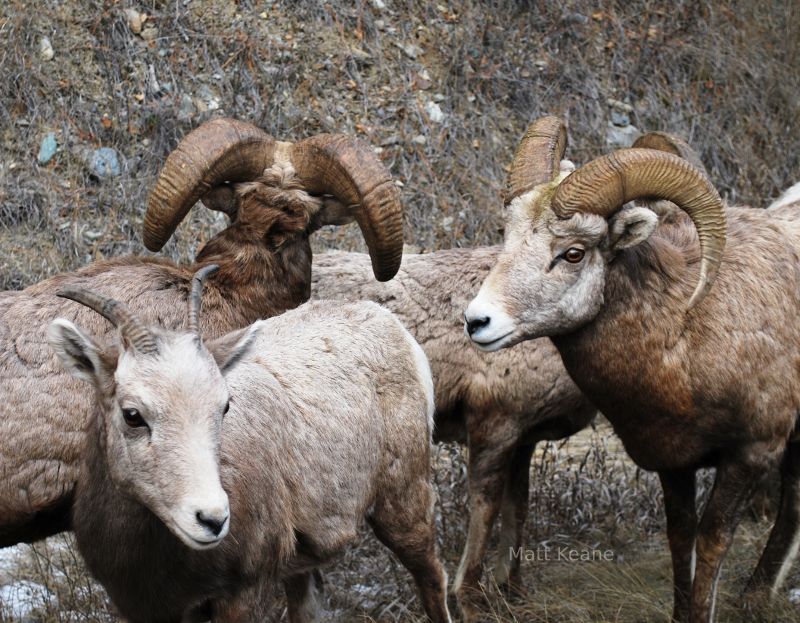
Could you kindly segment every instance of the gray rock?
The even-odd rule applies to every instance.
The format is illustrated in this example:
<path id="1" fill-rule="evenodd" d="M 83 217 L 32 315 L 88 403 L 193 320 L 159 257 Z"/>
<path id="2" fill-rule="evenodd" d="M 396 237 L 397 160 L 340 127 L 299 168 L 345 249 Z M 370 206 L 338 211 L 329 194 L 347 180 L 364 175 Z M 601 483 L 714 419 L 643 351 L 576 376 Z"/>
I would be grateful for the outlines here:
<path id="1" fill-rule="evenodd" d="M 195 106 L 192 97 L 185 92 L 181 97 L 178 114 L 179 120 L 185 121 L 191 119 L 195 113 Z"/>
<path id="2" fill-rule="evenodd" d="M 620 127 L 609 122 L 607 126 L 606 138 L 606 142 L 609 147 L 616 148 L 626 148 L 631 146 L 635 139 L 639 136 L 640 132 L 634 125 L 628 125 L 624 127 Z"/>
<path id="3" fill-rule="evenodd" d="M 89 163 L 89 167 L 93 174 L 102 179 L 119 176 L 121 173 L 121 167 L 119 157 L 117 153 L 113 148 L 106 147 L 102 147 L 92 151 Z"/>
<path id="4" fill-rule="evenodd" d="M 58 145 L 56 139 L 55 133 L 50 132 L 44 137 L 41 143 L 37 158 L 38 164 L 43 165 L 50 161 L 56 153 Z"/>
<path id="5" fill-rule="evenodd" d="M 425 111 L 429 118 L 431 122 L 436 124 L 440 123 L 445 119 L 445 115 L 440 106 L 436 103 L 432 101 L 428 101 L 424 108 Z"/>
<path id="6" fill-rule="evenodd" d="M 611 109 L 611 121 L 615 126 L 622 127 L 627 127 L 630 123 L 630 118 L 627 112 L 621 110 L 615 109 Z"/>
<path id="7" fill-rule="evenodd" d="M 39 48 L 39 52 L 40 58 L 44 61 L 48 61 L 54 58 L 55 53 L 51 43 L 48 37 L 43 37 L 40 41 Z"/>

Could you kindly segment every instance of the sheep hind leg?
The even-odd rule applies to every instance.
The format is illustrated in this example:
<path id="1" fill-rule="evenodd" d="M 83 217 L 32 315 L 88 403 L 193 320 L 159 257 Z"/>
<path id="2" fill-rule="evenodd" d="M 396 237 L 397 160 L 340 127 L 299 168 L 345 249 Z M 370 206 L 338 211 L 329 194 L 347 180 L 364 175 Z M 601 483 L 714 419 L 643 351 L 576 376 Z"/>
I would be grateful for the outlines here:
<path id="1" fill-rule="evenodd" d="M 710 623 L 714 621 L 718 581 L 723 561 L 733 539 L 734 533 L 755 490 L 775 457 L 770 448 L 755 444 L 733 460 L 722 461 L 717 467 L 715 482 L 697 531 L 695 572 L 692 585 L 690 613 L 690 623 Z"/>
<path id="2" fill-rule="evenodd" d="M 517 447 L 514 452 L 504 491 L 501 512 L 502 520 L 497 559 L 494 573 L 496 582 L 511 595 L 525 595 L 525 589 L 521 577 L 521 563 L 524 541 L 525 525 L 528 513 L 530 474 L 530 464 L 535 444 L 528 444 Z"/>
<path id="3" fill-rule="evenodd" d="M 283 582 L 287 598 L 288 619 L 290 623 L 312 623 L 317 620 L 322 604 L 321 576 L 318 571 L 313 571 L 299 574 L 286 578 Z"/>
<path id="4" fill-rule="evenodd" d="M 778 593 L 797 556 L 800 545 L 800 441 L 788 444 L 781 465 L 781 493 L 779 510 L 767 544 L 756 568 L 748 583 L 745 596 L 745 601 L 749 608 L 756 608 L 760 605 L 764 605 Z"/>
<path id="5" fill-rule="evenodd" d="M 432 623 L 449 623 L 451 619 L 447 606 L 447 576 L 437 554 L 435 521 L 433 512 L 434 494 L 431 484 L 427 479 L 419 479 L 412 482 L 400 492 L 387 490 L 377 503 L 368 521 L 377 538 L 396 555 L 405 568 L 410 572 L 418 589 L 424 610 Z"/>

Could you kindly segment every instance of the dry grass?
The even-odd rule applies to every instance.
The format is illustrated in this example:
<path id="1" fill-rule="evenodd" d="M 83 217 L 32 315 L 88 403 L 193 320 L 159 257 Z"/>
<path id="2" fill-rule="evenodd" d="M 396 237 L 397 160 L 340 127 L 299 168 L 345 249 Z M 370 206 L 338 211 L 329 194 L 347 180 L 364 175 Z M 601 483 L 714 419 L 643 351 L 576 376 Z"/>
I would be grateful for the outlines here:
<path id="1" fill-rule="evenodd" d="M 36 3 L 6 0 L 0 7 L 0 214 L 0 288 L 18 288 L 101 257 L 143 251 L 139 236 L 146 194 L 165 155 L 189 130 L 206 119 L 224 114 L 250 120 L 281 138 L 296 139 L 321 131 L 354 133 L 380 148 L 382 159 L 403 184 L 407 241 L 428 249 L 498 242 L 502 225 L 499 196 L 514 146 L 529 120 L 545 112 L 563 115 L 570 123 L 571 157 L 582 163 L 607 150 L 608 98 L 631 103 L 631 121 L 642 130 L 664 129 L 685 135 L 700 153 L 721 193 L 732 201 L 763 206 L 798 178 L 800 167 L 800 13 L 793 2 L 654 0 L 594 2 L 386 0 L 382 11 L 372 2 L 157 0 L 46 0 Z M 516 601 L 491 600 L 496 621 L 664 621 L 669 608 L 669 563 L 663 543 L 660 496 L 654 477 L 637 470 L 603 430 L 589 440 L 541 451 L 534 464 L 529 543 L 534 550 L 542 544 L 612 548 L 615 563 L 543 563 L 525 567 L 531 597 Z M 328 576 L 330 608 L 342 620 L 410 621 L 418 612 L 406 573 L 367 535 Z M 100 620 L 111 616 L 104 597 L 81 572 L 72 548 L 56 541 L 30 549 L 14 577 L 32 578 L 56 594 L 60 607 L 47 607 L 37 621 Z M 464 465 L 459 448 L 440 447 L 437 474 L 441 500 L 442 549 L 452 576 L 464 537 Z M 722 621 L 736 621 L 735 600 L 765 537 L 765 524 L 746 525 L 725 568 Z M 185 262 L 224 220 L 198 209 L 164 251 Z M 122 176 L 98 181 L 88 172 L 85 153 L 98 146 L 114 147 L 124 159 Z M 122 10 L 128 6 L 145 11 L 158 32 L 151 43 L 130 32 Z M 345 227 L 316 236 L 317 247 L 361 248 L 358 233 Z M 49 164 L 36 164 L 38 146 L 47 132 L 56 132 L 60 150 Z M 41 36 L 50 37 L 57 56 L 42 62 L 37 52 Z M 772 612 L 770 621 L 797 620 L 796 608 Z M 180 111 L 186 97 L 217 110 Z M 445 116 L 436 124 L 425 110 L 430 101 L 438 104 Z"/>

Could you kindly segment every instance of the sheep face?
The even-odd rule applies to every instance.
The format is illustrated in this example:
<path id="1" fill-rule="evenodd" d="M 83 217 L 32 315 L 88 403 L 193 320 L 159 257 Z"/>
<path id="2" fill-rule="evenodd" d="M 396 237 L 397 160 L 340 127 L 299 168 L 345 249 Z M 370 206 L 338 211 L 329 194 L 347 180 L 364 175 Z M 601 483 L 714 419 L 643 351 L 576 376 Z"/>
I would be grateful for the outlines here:
<path id="1" fill-rule="evenodd" d="M 480 290 L 465 312 L 465 330 L 475 345 L 482 350 L 492 351 L 511 346 L 523 340 L 568 333 L 593 320 L 602 306 L 607 265 L 619 250 L 639 244 L 650 236 L 658 222 L 657 215 L 645 208 L 629 208 L 620 211 L 609 219 L 590 213 L 577 213 L 566 219 L 558 218 L 550 208 L 550 202 L 560 179 L 553 183 L 541 185 L 513 200 L 509 206 L 504 249 Z"/>
<path id="2" fill-rule="evenodd" d="M 228 391 L 223 375 L 239 357 L 251 339 L 249 330 L 229 335 L 205 346 L 195 334 L 151 331 L 157 348 L 143 353 L 123 338 L 123 347 L 103 348 L 68 321 L 59 318 L 50 326 L 49 341 L 67 369 L 75 376 L 89 382 L 95 387 L 101 408 L 98 412 L 99 449 L 109 477 L 120 490 L 149 509 L 187 546 L 194 549 L 204 549 L 216 546 L 229 531 L 229 498 L 221 485 L 219 473 L 219 451 L 222 422 L 229 403 Z"/>

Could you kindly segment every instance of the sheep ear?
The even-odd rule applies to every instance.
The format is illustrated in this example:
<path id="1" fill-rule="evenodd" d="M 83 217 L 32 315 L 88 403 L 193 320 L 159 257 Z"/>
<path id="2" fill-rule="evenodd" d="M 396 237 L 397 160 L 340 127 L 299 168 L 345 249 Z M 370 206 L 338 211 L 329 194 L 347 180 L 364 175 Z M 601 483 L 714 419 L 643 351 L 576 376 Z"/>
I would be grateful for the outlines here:
<path id="1" fill-rule="evenodd" d="M 81 332 L 74 324 L 67 320 L 59 318 L 53 321 L 49 326 L 47 336 L 48 342 L 55 352 L 68 372 L 72 375 L 99 387 L 104 385 L 105 381 L 114 373 L 114 363 L 104 356 L 99 346 L 90 338 Z"/>
<path id="2" fill-rule="evenodd" d="M 241 360 L 248 351 L 255 339 L 261 324 L 257 322 L 249 327 L 229 333 L 223 336 L 207 342 L 205 342 L 205 346 L 214 358 L 222 374 L 224 375 L 231 371 Z"/>
<path id="3" fill-rule="evenodd" d="M 608 236 L 609 240 L 609 248 L 614 252 L 637 245 L 648 239 L 658 225 L 658 216 L 651 210 L 641 207 L 634 207 L 621 210 L 611 219 Z"/>

